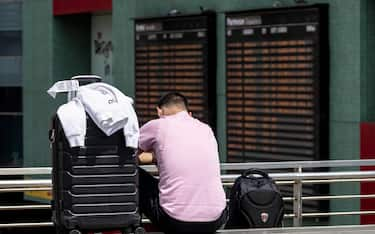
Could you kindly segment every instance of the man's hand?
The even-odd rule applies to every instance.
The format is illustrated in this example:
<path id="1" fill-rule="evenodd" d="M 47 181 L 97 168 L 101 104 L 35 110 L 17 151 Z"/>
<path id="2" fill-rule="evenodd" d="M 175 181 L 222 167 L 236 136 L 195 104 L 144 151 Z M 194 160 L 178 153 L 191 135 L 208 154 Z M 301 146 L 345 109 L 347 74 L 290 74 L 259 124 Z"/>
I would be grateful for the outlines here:
<path id="1" fill-rule="evenodd" d="M 155 157 L 154 159 L 153 153 L 149 152 L 143 152 L 138 155 L 139 163 L 142 164 L 151 164 L 155 162 Z"/>

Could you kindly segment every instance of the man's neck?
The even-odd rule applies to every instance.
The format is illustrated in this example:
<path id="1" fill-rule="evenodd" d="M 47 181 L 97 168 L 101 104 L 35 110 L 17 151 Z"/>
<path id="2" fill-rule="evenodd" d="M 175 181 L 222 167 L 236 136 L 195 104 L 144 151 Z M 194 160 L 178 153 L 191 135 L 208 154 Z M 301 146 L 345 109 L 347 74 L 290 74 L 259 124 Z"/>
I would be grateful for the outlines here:
<path id="1" fill-rule="evenodd" d="M 164 116 L 170 116 L 175 115 L 182 112 L 186 112 L 186 110 L 178 108 L 167 108 L 169 109 L 164 112 Z"/>

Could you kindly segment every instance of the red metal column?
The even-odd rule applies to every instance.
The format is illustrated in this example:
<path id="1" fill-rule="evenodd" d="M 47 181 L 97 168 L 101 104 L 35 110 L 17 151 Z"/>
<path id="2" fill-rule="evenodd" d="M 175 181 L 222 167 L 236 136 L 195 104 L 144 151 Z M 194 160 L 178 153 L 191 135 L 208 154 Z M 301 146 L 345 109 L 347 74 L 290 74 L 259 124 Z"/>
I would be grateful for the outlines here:
<path id="1" fill-rule="evenodd" d="M 361 159 L 375 159 L 375 123 L 361 123 L 360 130 L 360 155 Z M 361 182 L 361 194 L 375 194 L 375 182 Z M 361 210 L 375 210 L 375 199 L 361 199 Z M 375 224 L 375 215 L 361 215 L 361 224 Z M 361 167 L 361 170 L 375 170 L 374 166 L 370 167 Z"/>

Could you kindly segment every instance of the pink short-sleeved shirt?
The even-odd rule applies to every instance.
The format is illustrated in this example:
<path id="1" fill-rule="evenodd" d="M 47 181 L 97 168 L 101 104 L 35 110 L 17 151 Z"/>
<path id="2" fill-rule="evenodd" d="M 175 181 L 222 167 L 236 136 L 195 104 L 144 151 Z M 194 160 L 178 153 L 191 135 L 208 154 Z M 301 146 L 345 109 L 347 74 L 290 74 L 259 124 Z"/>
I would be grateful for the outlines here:
<path id="1" fill-rule="evenodd" d="M 153 151 L 155 155 L 159 172 L 159 191 L 160 205 L 167 214 L 176 219 L 181 221 L 196 222 L 207 222 L 215 220 L 220 216 L 226 205 L 225 195 L 220 178 L 220 167 L 217 143 L 213 133 L 209 126 L 190 116 L 185 110 L 174 115 L 166 116 L 150 121 L 143 126 L 140 130 L 139 148 L 144 151 Z"/>

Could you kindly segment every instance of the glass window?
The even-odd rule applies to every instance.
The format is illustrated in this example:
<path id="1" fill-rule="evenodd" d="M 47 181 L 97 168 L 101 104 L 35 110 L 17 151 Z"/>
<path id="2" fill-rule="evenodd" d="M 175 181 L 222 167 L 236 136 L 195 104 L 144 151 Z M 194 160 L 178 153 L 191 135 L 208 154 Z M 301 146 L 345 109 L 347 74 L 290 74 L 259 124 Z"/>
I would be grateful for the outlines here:
<path id="1" fill-rule="evenodd" d="M 22 87 L 0 87 L 0 140 L 1 144 L 0 151 L 0 167 L 8 167 L 21 166 L 22 160 L 23 143 L 22 138 Z"/>
<path id="2" fill-rule="evenodd" d="M 22 31 L 21 27 L 22 17 L 21 13 L 22 6 L 22 2 L 18 0 L 12 0 L 10 1 L 0 2 L 0 140 L 1 144 L 0 151 L 0 167 L 17 167 L 22 166 L 23 143 L 22 96 Z"/>
<path id="3" fill-rule="evenodd" d="M 20 31 L 0 31 L 0 56 L 21 56 L 22 54 L 22 32 Z"/>

